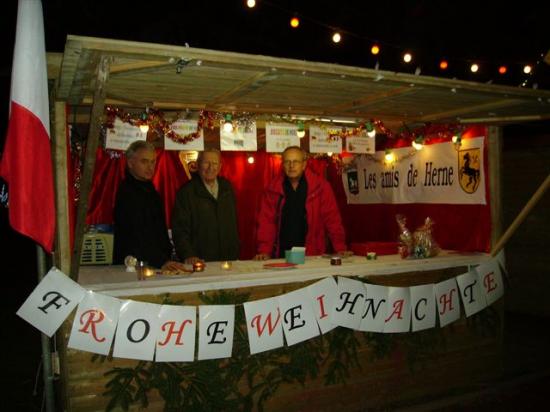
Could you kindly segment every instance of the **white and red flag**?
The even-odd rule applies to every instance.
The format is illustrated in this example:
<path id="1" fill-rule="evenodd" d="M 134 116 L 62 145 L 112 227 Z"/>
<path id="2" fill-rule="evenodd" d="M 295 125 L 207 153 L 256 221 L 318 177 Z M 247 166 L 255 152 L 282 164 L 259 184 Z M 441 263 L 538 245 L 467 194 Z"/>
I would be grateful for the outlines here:
<path id="1" fill-rule="evenodd" d="M 42 5 L 39 0 L 19 0 L 18 8 L 16 36 L 12 72 L 10 115 L 5 145 L 0 165 L 0 174 L 9 185 L 9 218 L 11 226 L 17 231 L 31 238 L 43 247 L 48 253 L 52 252 L 55 227 L 55 211 L 53 178 L 50 142 L 47 74 Z"/>

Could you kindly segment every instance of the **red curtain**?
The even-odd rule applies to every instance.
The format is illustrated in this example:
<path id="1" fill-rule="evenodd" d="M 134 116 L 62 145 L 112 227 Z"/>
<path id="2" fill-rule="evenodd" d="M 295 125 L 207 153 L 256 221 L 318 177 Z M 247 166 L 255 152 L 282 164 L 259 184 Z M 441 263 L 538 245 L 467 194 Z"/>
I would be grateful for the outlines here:
<path id="1" fill-rule="evenodd" d="M 406 216 L 409 229 L 414 230 L 422 224 L 428 215 L 435 221 L 434 235 L 441 248 L 465 251 L 489 251 L 491 227 L 487 170 L 488 166 L 487 150 L 485 150 L 485 166 L 487 205 L 415 204 L 393 205 L 389 204 L 369 205 L 347 205 L 341 176 L 336 166 L 325 159 L 309 159 L 308 166 L 317 173 L 326 176 L 334 189 L 339 205 L 347 235 L 348 242 L 381 241 L 396 241 L 398 234 L 398 229 L 395 219 L 395 214 L 400 213 Z M 223 162 L 221 175 L 232 182 L 236 194 L 241 245 L 241 259 L 250 259 L 256 253 L 255 244 L 256 220 L 262 194 L 265 187 L 280 170 L 281 164 L 280 156 L 259 152 L 249 154 L 242 152 L 223 152 Z M 119 182 L 123 178 L 125 163 L 123 156 L 114 157 L 102 149 L 98 149 L 93 184 L 89 199 L 88 224 L 112 224 L 115 197 Z M 167 223 L 170 227 L 171 212 L 177 190 L 188 180 L 177 152 L 159 150 L 156 170 L 153 182 L 164 200 Z M 482 136 L 486 135 L 484 128 L 470 128 L 463 138 Z M 248 161 L 248 157 L 253 157 L 253 164 Z M 430 140 L 435 143 L 436 138 Z"/>

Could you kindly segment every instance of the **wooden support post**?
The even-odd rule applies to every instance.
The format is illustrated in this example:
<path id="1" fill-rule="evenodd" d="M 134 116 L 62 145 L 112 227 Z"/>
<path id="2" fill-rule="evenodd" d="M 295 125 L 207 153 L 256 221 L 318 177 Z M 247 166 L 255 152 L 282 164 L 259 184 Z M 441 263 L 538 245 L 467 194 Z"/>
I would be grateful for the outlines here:
<path id="1" fill-rule="evenodd" d="M 502 127 L 491 126 L 487 128 L 488 130 L 488 160 L 489 166 L 488 175 L 490 188 L 489 189 L 491 216 L 491 247 L 493 247 L 500 236 L 502 232 L 502 181 L 501 177 L 502 163 Z"/>
<path id="2" fill-rule="evenodd" d="M 59 101 L 54 103 L 53 147 L 54 155 L 55 188 L 56 202 L 56 218 L 57 226 L 56 231 L 55 264 L 63 273 L 69 273 L 71 258 L 70 238 L 69 207 L 70 203 L 68 185 L 68 161 L 67 128 L 66 106 L 65 102 Z"/>
<path id="3" fill-rule="evenodd" d="M 97 68 L 96 88 L 95 89 L 90 120 L 82 178 L 81 177 L 80 196 L 76 219 L 73 253 L 71 261 L 71 268 L 70 275 L 73 280 L 78 281 L 78 275 L 82 250 L 82 244 L 85 231 L 85 224 L 88 205 L 88 200 L 94 171 L 96 154 L 99 142 L 101 117 L 104 109 L 104 104 L 106 93 L 106 85 L 109 73 L 109 57 L 102 56 L 99 60 Z"/>

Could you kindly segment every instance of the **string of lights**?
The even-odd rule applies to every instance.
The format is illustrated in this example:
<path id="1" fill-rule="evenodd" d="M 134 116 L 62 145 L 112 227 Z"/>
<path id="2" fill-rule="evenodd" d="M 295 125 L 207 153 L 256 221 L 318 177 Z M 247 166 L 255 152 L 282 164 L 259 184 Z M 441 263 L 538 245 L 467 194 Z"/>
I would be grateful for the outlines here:
<path id="1" fill-rule="evenodd" d="M 379 39 L 375 39 L 355 32 L 339 25 L 327 23 L 304 13 L 295 11 L 274 2 L 266 0 L 244 0 L 245 5 L 250 9 L 265 7 L 275 9 L 288 17 L 289 26 L 295 30 L 303 29 L 302 21 L 308 24 L 317 26 L 325 30 L 330 37 L 333 44 L 338 45 L 342 44 L 346 38 L 356 38 L 369 46 L 372 56 L 377 57 L 384 53 L 400 54 L 401 62 L 413 68 L 415 74 L 420 75 L 423 70 L 421 62 L 410 49 L 401 45 Z M 456 57 L 442 57 L 437 61 L 438 73 L 443 75 L 459 65 L 467 70 L 474 78 L 482 72 L 501 79 L 509 75 L 512 70 L 516 71 L 521 70 L 522 80 L 517 86 L 522 87 L 528 87 L 537 88 L 536 75 L 545 60 L 543 51 L 537 55 L 532 57 L 530 62 L 526 61 L 509 61 L 505 63 L 492 61 L 487 59 Z M 380 66 L 378 60 L 375 66 L 377 70 Z M 485 83 L 494 83 L 492 78 Z"/>

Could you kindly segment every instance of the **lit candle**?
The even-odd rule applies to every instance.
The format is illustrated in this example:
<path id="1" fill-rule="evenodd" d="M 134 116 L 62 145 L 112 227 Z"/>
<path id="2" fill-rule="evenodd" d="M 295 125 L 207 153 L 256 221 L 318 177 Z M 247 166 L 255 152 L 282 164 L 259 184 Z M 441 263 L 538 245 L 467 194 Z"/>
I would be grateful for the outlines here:
<path id="1" fill-rule="evenodd" d="M 231 270 L 232 266 L 232 263 L 229 261 L 225 261 L 221 263 L 221 268 L 224 270 Z"/>
<path id="2" fill-rule="evenodd" d="M 193 263 L 193 270 L 196 272 L 200 272 L 204 271 L 205 265 L 205 263 L 201 261 L 196 261 L 198 262 Z"/>
<path id="3" fill-rule="evenodd" d="M 155 273 L 154 269 L 150 268 L 151 267 L 147 267 L 143 269 L 143 276 L 146 278 L 151 277 L 155 275 Z"/>

